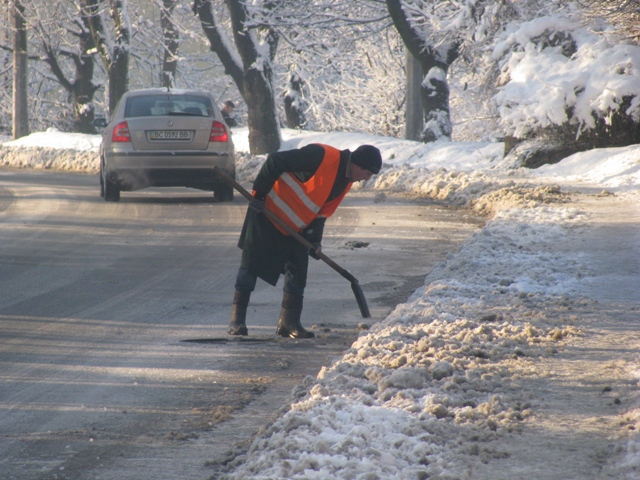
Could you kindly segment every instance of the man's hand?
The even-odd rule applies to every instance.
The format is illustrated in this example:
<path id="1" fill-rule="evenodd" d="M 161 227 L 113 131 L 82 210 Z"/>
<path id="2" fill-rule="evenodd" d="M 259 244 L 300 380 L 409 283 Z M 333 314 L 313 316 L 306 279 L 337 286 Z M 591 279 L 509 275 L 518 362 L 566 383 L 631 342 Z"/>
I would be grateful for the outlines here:
<path id="1" fill-rule="evenodd" d="M 256 193 L 253 197 L 249 204 L 249 209 L 250 209 L 257 214 L 258 214 L 262 213 L 265 207 L 265 195 L 259 194 Z"/>
<path id="2" fill-rule="evenodd" d="M 320 260 L 319 254 L 321 253 L 322 249 L 322 247 L 320 243 L 315 243 L 314 245 L 313 243 L 313 248 L 309 249 L 309 255 L 313 258 L 317 260 Z"/>
<path id="3" fill-rule="evenodd" d="M 323 235 L 324 226 L 326 219 L 325 217 L 318 217 L 312 221 L 302 233 L 302 236 L 310 242 L 313 246 L 313 248 L 309 249 L 309 255 L 316 260 L 320 259 L 318 255 L 322 250 L 321 243 Z"/>

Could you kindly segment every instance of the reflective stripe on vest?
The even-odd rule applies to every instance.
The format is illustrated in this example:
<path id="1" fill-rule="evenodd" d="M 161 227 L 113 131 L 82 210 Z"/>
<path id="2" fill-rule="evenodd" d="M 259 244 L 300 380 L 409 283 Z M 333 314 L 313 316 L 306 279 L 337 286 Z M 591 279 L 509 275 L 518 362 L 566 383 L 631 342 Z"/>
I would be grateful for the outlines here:
<path id="1" fill-rule="evenodd" d="M 314 175 L 305 183 L 301 182 L 294 174 L 286 172 L 280 176 L 267 196 L 266 201 L 266 208 L 274 213 L 296 232 L 300 232 L 316 218 L 321 210 L 330 194 L 338 172 L 340 161 L 340 151 L 333 147 L 322 145 L 325 150 L 324 158 Z M 283 234 L 288 235 L 286 231 L 274 222 L 272 222 Z M 335 211 L 335 207 L 329 212 L 323 212 L 323 216 L 329 216 Z"/>

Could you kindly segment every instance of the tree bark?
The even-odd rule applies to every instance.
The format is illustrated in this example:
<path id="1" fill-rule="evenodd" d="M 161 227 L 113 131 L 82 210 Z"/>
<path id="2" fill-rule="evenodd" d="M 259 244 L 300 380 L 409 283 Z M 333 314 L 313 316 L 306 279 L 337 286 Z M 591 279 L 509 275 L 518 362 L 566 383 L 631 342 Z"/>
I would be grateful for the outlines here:
<path id="1" fill-rule="evenodd" d="M 95 46 L 89 27 L 88 19 L 83 16 L 78 24 L 81 30 L 70 33 L 77 37 L 79 42 L 77 52 L 68 52 L 64 54 L 70 57 L 75 67 L 75 78 L 73 82 L 67 79 L 60 65 L 58 58 L 62 53 L 45 40 L 43 40 L 43 48 L 46 54 L 45 61 L 50 67 L 52 72 L 62 86 L 72 96 L 75 132 L 94 134 L 98 132 L 92 122 L 95 117 L 95 109 L 93 103 L 94 96 L 99 87 L 93 83 L 94 67 L 94 61 L 91 52 Z M 48 38 L 47 33 L 43 32 L 42 39 Z"/>
<path id="2" fill-rule="evenodd" d="M 245 93 L 244 98 L 248 108 L 249 145 L 251 154 L 267 154 L 277 151 L 281 144 L 280 131 L 276 114 L 276 109 L 274 95 L 270 82 L 266 79 L 264 71 L 254 66 L 245 71 L 243 84 Z"/>
<path id="3" fill-rule="evenodd" d="M 387 7 L 394 24 L 409 51 L 420 63 L 424 77 L 421 83 L 421 94 L 424 119 L 424 128 L 420 136 L 421 141 L 427 143 L 443 138 L 451 139 L 451 126 L 449 102 L 449 89 L 446 77 L 449 67 L 459 56 L 459 44 L 455 42 L 434 48 L 423 41 L 418 32 L 413 29 L 403 9 L 401 0 L 386 0 Z"/>
<path id="4" fill-rule="evenodd" d="M 114 28 L 116 41 L 113 52 L 112 60 L 109 71 L 109 105 L 110 113 L 113 112 L 120 98 L 128 91 L 129 69 L 130 33 L 127 20 L 124 12 L 125 4 L 124 0 L 110 0 L 109 3 Z"/>
<path id="5" fill-rule="evenodd" d="M 230 51 L 213 14 L 211 0 L 195 0 L 193 9 L 200 20 L 203 30 L 209 41 L 211 50 L 216 53 L 223 65 L 227 74 L 231 76 L 243 97 L 248 109 L 249 146 L 251 154 L 263 154 L 277 151 L 282 145 L 272 82 L 272 64 L 278 37 L 270 31 L 265 36 L 269 54 L 264 55 L 262 45 L 258 44 L 257 31 L 247 28 L 249 18 L 245 2 L 241 0 L 225 0 L 230 15 L 234 42 L 241 60 L 241 64 L 235 61 L 236 56 Z"/>
<path id="6" fill-rule="evenodd" d="M 105 0 L 82 0 L 83 15 L 87 15 L 92 34 L 93 40 L 102 60 L 108 76 L 108 96 L 109 112 L 112 113 L 121 97 L 128 90 L 129 68 L 130 32 L 125 14 L 125 7 L 124 0 L 108 0 L 109 13 L 113 24 L 115 41 L 111 50 L 105 35 L 105 27 L 102 20 L 101 13 L 102 9 L 107 6 Z"/>
<path id="7" fill-rule="evenodd" d="M 289 80 L 289 87 L 288 91 L 285 95 L 284 102 L 287 125 L 288 128 L 297 129 L 304 129 L 306 125 L 306 116 L 304 110 L 304 106 L 302 93 L 303 87 L 303 80 L 295 73 L 291 73 Z"/>
<path id="8" fill-rule="evenodd" d="M 175 87 L 176 83 L 176 76 L 178 59 L 179 39 L 179 33 L 173 19 L 173 10 L 177 4 L 177 0 L 163 0 L 163 6 L 161 10 L 161 26 L 163 34 L 164 44 L 164 51 L 161 82 L 164 87 Z"/>
<path id="9" fill-rule="evenodd" d="M 421 139 L 421 134 L 423 127 L 423 110 L 421 98 L 421 85 L 423 76 L 421 65 L 411 52 L 407 51 L 406 58 L 407 81 L 406 94 L 405 123 L 405 138 L 409 140 L 413 140 L 417 141 Z"/>
<path id="10" fill-rule="evenodd" d="M 27 39 L 26 22 L 24 16 L 24 7 L 19 0 L 14 0 L 11 11 L 13 19 L 14 35 L 13 64 L 13 111 L 12 134 L 14 139 L 20 138 L 29 134 L 28 100 L 28 65 L 27 50 L 28 46 Z"/>
<path id="11" fill-rule="evenodd" d="M 434 67 L 429 70 L 421 85 L 421 95 L 424 114 L 425 125 L 421 134 L 421 141 L 425 143 L 436 141 L 443 138 L 451 140 L 452 130 L 449 102 L 450 91 L 446 77 L 448 64 L 445 69 L 441 67 Z"/>

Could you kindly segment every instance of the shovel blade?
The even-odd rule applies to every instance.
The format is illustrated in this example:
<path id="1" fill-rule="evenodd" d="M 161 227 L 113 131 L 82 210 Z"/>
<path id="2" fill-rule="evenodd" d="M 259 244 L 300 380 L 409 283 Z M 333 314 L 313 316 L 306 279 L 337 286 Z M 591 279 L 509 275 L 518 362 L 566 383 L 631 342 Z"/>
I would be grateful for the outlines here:
<path id="1" fill-rule="evenodd" d="M 355 280 L 351 282 L 351 286 L 360 310 L 361 314 L 363 318 L 370 318 L 371 316 L 366 300 L 364 293 L 358 282 Z"/>

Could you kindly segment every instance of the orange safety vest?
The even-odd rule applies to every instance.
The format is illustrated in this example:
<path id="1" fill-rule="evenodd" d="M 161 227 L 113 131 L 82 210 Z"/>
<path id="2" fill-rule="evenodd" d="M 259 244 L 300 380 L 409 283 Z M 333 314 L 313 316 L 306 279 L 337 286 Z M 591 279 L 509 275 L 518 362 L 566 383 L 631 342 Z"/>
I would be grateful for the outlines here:
<path id="1" fill-rule="evenodd" d="M 340 151 L 333 147 L 321 144 L 325 151 L 324 158 L 314 175 L 305 183 L 301 182 L 294 174 L 287 172 L 283 173 L 274 184 L 265 201 L 265 207 L 276 215 L 295 231 L 299 233 L 303 230 L 318 216 L 328 217 L 333 214 L 351 187 L 351 182 L 341 195 L 329 202 L 325 202 L 330 194 L 338 172 L 340 161 Z M 289 235 L 285 230 L 276 223 L 271 221 L 282 234 Z"/>

